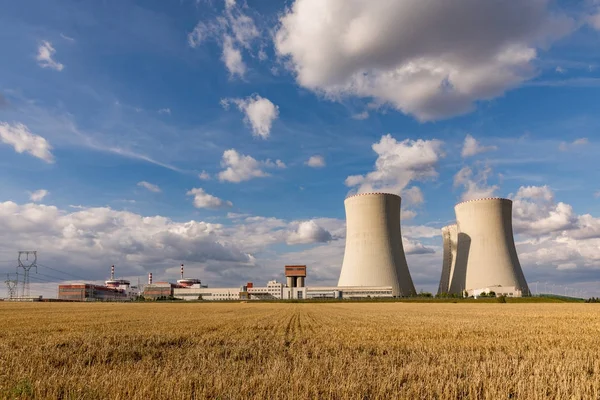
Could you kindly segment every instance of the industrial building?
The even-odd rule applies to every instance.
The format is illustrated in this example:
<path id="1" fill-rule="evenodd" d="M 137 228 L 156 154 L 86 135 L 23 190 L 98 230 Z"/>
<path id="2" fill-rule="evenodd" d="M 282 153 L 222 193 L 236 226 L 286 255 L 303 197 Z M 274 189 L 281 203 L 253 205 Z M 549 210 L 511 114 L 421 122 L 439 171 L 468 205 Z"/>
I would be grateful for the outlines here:
<path id="1" fill-rule="evenodd" d="M 391 287 L 393 297 L 417 295 L 406 260 L 402 242 L 400 219 L 401 198 L 397 195 L 385 193 L 365 193 L 348 197 L 344 202 L 346 214 L 346 242 L 343 262 L 338 284 L 339 289 L 362 287 Z"/>
<path id="2" fill-rule="evenodd" d="M 237 300 L 268 300 L 291 299 L 302 299 L 306 298 L 306 289 L 304 286 L 306 275 L 306 265 L 295 265 L 285 266 L 285 274 L 288 284 L 286 285 L 275 280 L 269 281 L 265 287 L 257 287 L 251 282 L 239 287 L 229 288 L 210 288 L 206 285 L 202 285 L 200 279 L 183 278 L 183 264 L 181 271 L 182 279 L 178 280 L 176 284 L 171 284 L 167 282 L 163 282 L 156 284 L 151 284 L 151 274 L 149 277 L 149 284 L 145 286 L 144 297 L 148 298 L 167 297 L 171 296 L 178 299 L 187 300 L 203 300 L 214 301 Z"/>
<path id="3" fill-rule="evenodd" d="M 530 292 L 518 258 L 514 241 L 512 223 L 512 200 L 500 198 L 484 198 L 460 203 L 455 206 L 457 225 L 442 228 L 444 247 L 442 273 L 439 288 L 439 295 L 444 293 L 474 296 L 493 291 L 497 294 L 516 297 L 529 296 Z"/>
<path id="4" fill-rule="evenodd" d="M 139 294 L 139 288 L 131 285 L 129 280 L 121 279 L 115 279 L 115 268 L 113 264 L 111 267 L 111 276 L 109 280 L 105 281 L 105 285 L 99 285 L 87 283 L 64 284 L 58 286 L 58 299 L 62 300 L 77 301 L 129 301 L 135 299 Z"/>

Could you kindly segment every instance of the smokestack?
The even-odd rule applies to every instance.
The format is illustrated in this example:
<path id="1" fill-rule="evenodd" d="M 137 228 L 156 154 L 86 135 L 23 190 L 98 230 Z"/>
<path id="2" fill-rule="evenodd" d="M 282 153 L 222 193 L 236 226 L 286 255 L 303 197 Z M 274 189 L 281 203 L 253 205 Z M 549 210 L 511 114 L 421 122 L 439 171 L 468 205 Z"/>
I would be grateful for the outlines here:
<path id="1" fill-rule="evenodd" d="M 151 285 L 153 280 L 151 271 L 148 276 L 148 284 L 150 284 Z"/>
<path id="2" fill-rule="evenodd" d="M 115 267 L 113 264 L 111 267 L 111 280 L 114 280 L 114 275 Z"/>
<path id="3" fill-rule="evenodd" d="M 181 264 L 181 279 L 184 279 L 184 264 Z"/>
<path id="4" fill-rule="evenodd" d="M 410 296 L 416 294 L 413 282 L 410 275 L 403 248 L 400 223 L 400 216 L 401 198 L 395 194 L 377 193 L 366 193 L 348 197 L 344 202 L 346 214 L 346 242 L 342 268 L 340 274 L 338 286 L 383 286 L 392 287 L 392 296 Z"/>

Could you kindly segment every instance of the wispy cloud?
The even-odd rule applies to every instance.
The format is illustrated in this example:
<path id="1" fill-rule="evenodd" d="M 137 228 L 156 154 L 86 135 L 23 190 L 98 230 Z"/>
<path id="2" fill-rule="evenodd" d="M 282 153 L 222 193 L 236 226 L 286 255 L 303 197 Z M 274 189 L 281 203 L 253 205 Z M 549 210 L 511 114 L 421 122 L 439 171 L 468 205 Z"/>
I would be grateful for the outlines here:
<path id="1" fill-rule="evenodd" d="M 142 182 L 138 182 L 137 186 L 142 187 L 152 192 L 157 193 L 161 192 L 161 191 L 160 187 L 156 185 L 145 181 L 140 181 Z"/>
<path id="2" fill-rule="evenodd" d="M 60 35 L 63 39 L 67 40 L 67 41 L 72 43 L 75 42 L 75 39 L 62 33 L 60 33 Z"/>
<path id="3" fill-rule="evenodd" d="M 48 68 L 53 69 L 57 71 L 63 71 L 64 65 L 54 60 L 53 57 L 56 51 L 50 42 L 46 41 L 42 41 L 42 42 L 38 48 L 38 53 L 36 58 L 39 65 L 43 68 Z"/>
<path id="4" fill-rule="evenodd" d="M 21 153 L 26 152 L 48 163 L 54 163 L 54 157 L 51 151 L 52 147 L 46 139 L 30 132 L 27 126 L 19 123 L 15 124 L 11 124 L 4 122 L 0 122 L 0 140 L 4 143 L 12 146 L 17 153 Z"/>
<path id="5" fill-rule="evenodd" d="M 43 189 L 40 189 L 30 193 L 30 200 L 34 202 L 38 202 L 43 200 L 49 193 L 47 190 Z"/>

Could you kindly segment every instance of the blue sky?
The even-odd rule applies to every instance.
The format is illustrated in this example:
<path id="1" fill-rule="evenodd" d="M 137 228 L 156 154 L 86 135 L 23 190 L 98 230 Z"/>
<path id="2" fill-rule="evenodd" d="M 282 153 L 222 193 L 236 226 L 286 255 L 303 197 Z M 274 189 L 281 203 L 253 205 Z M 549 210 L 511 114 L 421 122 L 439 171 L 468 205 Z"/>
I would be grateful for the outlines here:
<path id="1" fill-rule="evenodd" d="M 454 221 L 453 205 L 462 199 L 486 195 L 509 196 L 515 200 L 515 226 L 520 257 L 528 281 L 548 282 L 600 295 L 600 207 L 597 159 L 600 122 L 600 3 L 528 0 L 516 6 L 460 0 L 455 3 L 403 1 L 360 2 L 297 0 L 285 3 L 261 1 L 181 1 L 42 1 L 30 3 L 3 1 L 0 19 L 0 101 L 1 273 L 13 272 L 17 249 L 34 248 L 40 252 L 40 264 L 67 272 L 49 271 L 35 289 L 50 295 L 57 281 L 84 277 L 94 282 L 105 278 L 112 263 L 123 277 L 144 279 L 149 271 L 160 279 L 176 279 L 178 263 L 185 262 L 189 272 L 214 287 L 281 277 L 285 262 L 308 263 L 313 284 L 336 284 L 342 259 L 344 239 L 344 197 L 357 191 L 384 190 L 403 195 L 404 235 L 409 264 L 417 289 L 436 290 L 441 268 L 441 226 Z"/>

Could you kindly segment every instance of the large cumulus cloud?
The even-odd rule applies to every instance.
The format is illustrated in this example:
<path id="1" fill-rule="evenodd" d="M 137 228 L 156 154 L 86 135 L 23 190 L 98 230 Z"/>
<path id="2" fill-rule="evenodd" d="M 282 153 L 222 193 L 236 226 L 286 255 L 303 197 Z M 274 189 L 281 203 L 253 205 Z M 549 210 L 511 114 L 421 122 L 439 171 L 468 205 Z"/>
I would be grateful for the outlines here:
<path id="1" fill-rule="evenodd" d="M 375 99 L 375 103 L 387 103 L 404 112 L 424 121 L 465 113 L 473 107 L 474 102 L 493 98 L 535 76 L 534 62 L 539 48 L 569 31 L 572 24 L 568 17 L 551 13 L 548 0 L 525 0 L 516 2 L 468 0 L 445 1 L 401 0 L 362 1 L 358 0 L 296 0 L 280 19 L 280 24 L 275 36 L 275 49 L 294 73 L 299 84 L 334 99 L 349 95 Z"/>

